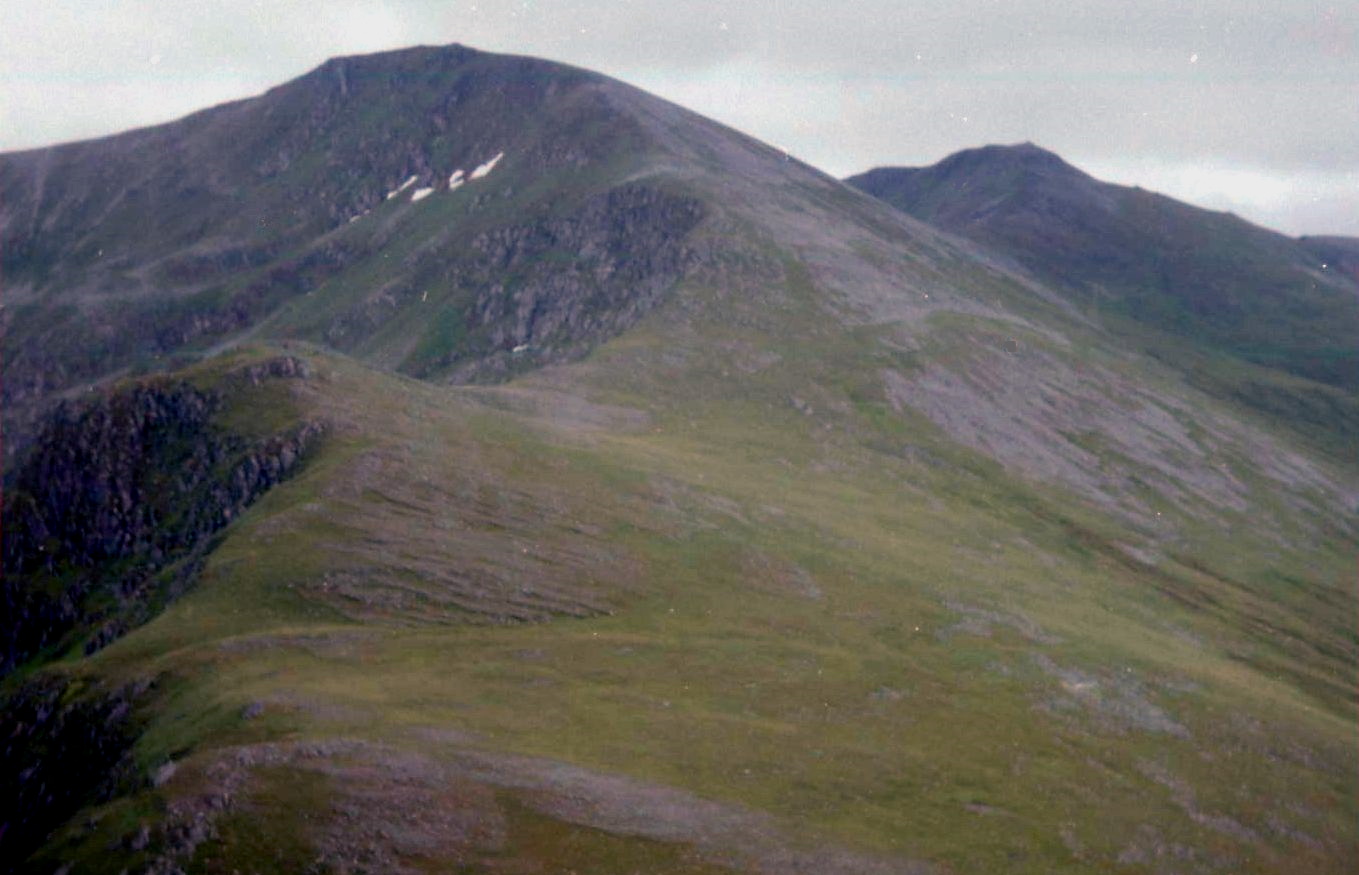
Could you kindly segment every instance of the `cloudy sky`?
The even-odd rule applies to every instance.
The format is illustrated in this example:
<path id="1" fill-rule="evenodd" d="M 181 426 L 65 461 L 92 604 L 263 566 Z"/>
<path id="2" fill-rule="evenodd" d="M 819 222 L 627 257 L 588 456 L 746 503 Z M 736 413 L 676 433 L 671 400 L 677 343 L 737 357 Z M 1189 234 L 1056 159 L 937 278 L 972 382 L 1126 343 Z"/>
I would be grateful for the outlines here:
<path id="1" fill-rule="evenodd" d="M 928 164 L 961 147 L 1032 140 L 1102 178 L 1138 184 L 1292 233 L 1359 233 L 1359 2 L 1291 0 L 840 0 L 377 0 L 0 0 L 0 150 L 33 147 L 171 119 L 204 106 L 252 94 L 304 72 L 330 56 L 449 42 L 561 60 L 614 75 L 769 141 L 840 177 L 881 164 Z"/>

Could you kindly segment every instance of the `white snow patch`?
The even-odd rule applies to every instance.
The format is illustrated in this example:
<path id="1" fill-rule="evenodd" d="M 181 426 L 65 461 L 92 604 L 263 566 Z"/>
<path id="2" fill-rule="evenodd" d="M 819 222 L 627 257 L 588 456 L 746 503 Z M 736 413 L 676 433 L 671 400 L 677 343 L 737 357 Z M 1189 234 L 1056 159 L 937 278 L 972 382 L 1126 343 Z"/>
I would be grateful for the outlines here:
<path id="1" fill-rule="evenodd" d="M 512 350 L 512 354 L 518 354 L 527 351 L 529 348 L 529 344 L 521 344 L 516 346 Z"/>
<path id="2" fill-rule="evenodd" d="M 463 170 L 458 169 L 451 174 L 448 181 L 449 189 L 450 191 L 454 190 L 460 186 L 465 182 Z"/>
<path id="3" fill-rule="evenodd" d="M 415 175 L 412 175 L 397 188 L 386 194 L 386 199 L 390 200 L 395 197 L 415 183 L 419 177 Z"/>
<path id="4" fill-rule="evenodd" d="M 434 187 L 427 187 L 425 188 L 416 189 L 412 194 L 411 201 L 414 202 L 418 201 L 428 196 L 434 191 Z"/>
<path id="5" fill-rule="evenodd" d="M 486 163 L 480 165 L 471 172 L 469 179 L 473 180 L 483 178 L 491 172 L 500 160 L 504 157 L 504 153 L 500 152 Z"/>
<path id="6" fill-rule="evenodd" d="M 350 217 L 348 221 L 349 223 L 353 223 L 357 221 L 361 218 L 361 215 L 355 215 Z"/>

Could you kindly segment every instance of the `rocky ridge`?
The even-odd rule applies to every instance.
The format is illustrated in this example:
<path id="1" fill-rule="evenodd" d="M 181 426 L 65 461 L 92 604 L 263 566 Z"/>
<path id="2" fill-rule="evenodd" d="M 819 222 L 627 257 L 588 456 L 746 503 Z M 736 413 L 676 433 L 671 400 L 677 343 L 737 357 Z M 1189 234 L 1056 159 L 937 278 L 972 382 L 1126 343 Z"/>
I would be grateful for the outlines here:
<path id="1" fill-rule="evenodd" d="M 88 654 L 114 639 L 186 588 L 214 535 L 265 492 L 295 472 L 324 429 L 319 423 L 306 423 L 256 441 L 215 426 L 214 417 L 223 407 L 222 393 L 198 389 L 186 382 L 156 381 L 134 385 L 87 402 L 62 404 L 5 487 L 4 582 L 0 594 L 4 620 L 0 630 L 0 672 L 8 673 L 36 656 L 79 644 Z M 286 358 L 241 372 L 239 380 L 256 383 L 270 375 L 299 376 L 305 369 L 299 360 Z"/>

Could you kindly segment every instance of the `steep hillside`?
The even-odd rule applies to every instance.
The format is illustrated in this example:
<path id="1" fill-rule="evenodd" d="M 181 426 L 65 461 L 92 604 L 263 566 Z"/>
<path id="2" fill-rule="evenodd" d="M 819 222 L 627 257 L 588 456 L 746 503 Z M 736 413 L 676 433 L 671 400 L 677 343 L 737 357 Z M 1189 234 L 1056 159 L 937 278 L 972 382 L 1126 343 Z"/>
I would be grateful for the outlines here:
<path id="1" fill-rule="evenodd" d="M 1359 238 L 1331 236 L 1300 237 L 1299 243 L 1321 261 L 1321 269 L 1326 270 L 1335 270 L 1359 284 Z"/>
<path id="2" fill-rule="evenodd" d="M 216 426 L 224 400 L 221 392 L 202 392 L 189 385 L 147 383 L 96 400 L 77 411 L 64 406 L 50 420 L 25 462 L 5 485 L 2 604 L 0 676 L 42 654 L 57 655 L 70 650 L 92 652 L 150 616 L 152 604 L 175 596 L 208 548 L 213 534 L 296 468 L 323 430 L 313 422 L 278 434 L 250 436 Z M 248 369 L 224 382 L 258 384 L 261 375 L 300 376 L 305 368 L 297 359 L 284 358 Z"/>
<path id="3" fill-rule="evenodd" d="M 1301 436 L 1281 415 L 1208 389 L 1185 362 L 1221 376 L 1220 352 L 1176 334 L 1134 335 L 1090 316 L 1069 292 L 966 238 L 931 227 L 739 133 L 601 76 L 450 48 L 346 59 L 321 68 L 339 94 L 350 63 L 374 79 L 456 68 L 558 70 L 610 120 L 610 161 L 575 173 L 520 174 L 512 150 L 475 186 L 386 199 L 330 235 L 365 234 L 366 259 L 293 293 L 245 332 L 178 349 L 197 359 L 83 393 L 18 461 L 67 459 L 74 475 L 94 467 L 70 429 L 159 392 L 216 400 L 154 426 L 185 440 L 113 440 L 146 428 L 92 429 L 131 457 L 111 469 L 173 511 L 202 507 L 190 565 L 172 590 L 132 589 L 119 639 L 29 655 L 4 681 L 0 778 L 16 787 L 0 830 L 0 857 L 20 871 L 270 871 L 530 873 L 1348 872 L 1359 849 L 1359 757 L 1354 748 L 1359 470 L 1353 457 Z M 223 445 L 222 474 L 274 438 L 321 429 L 295 464 L 223 519 L 210 476 L 174 490 L 145 473 Z M 119 572 L 93 562 L 62 578 L 24 549 L 15 592 L 115 592 Z M 485 107 L 501 81 L 487 72 L 460 100 Z M 570 116 L 547 114 L 533 142 L 559 142 Z M 56 478 L 71 502 L 96 495 L 88 476 Z M 353 180 L 381 196 L 408 176 L 393 166 L 389 178 Z M 1318 383 L 1232 360 L 1232 366 L 1317 388 Z M 31 279 L 29 304 L 64 292 Z"/>
<path id="4" fill-rule="evenodd" d="M 1046 281 L 1066 290 L 1083 311 L 1125 317 L 1251 361 L 1348 389 L 1359 389 L 1359 279 L 1352 270 L 1353 248 L 1327 238 L 1296 240 L 1252 225 L 1232 215 L 1203 210 L 1151 192 L 1100 182 L 1032 144 L 967 149 L 926 168 L 879 168 L 851 178 L 846 182 L 936 226 L 967 236 L 1008 255 Z"/>

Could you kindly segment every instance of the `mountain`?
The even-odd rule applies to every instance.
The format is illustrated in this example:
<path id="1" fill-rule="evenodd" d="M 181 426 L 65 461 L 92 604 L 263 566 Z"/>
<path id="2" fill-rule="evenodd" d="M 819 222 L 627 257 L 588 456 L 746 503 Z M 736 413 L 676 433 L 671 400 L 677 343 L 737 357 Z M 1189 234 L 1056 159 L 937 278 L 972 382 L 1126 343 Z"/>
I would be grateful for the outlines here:
<path id="1" fill-rule="evenodd" d="M 848 179 L 848 183 L 934 225 L 968 237 L 1009 256 L 1051 285 L 1064 290 L 1085 310 L 1122 317 L 1190 338 L 1201 344 L 1244 359 L 1352 390 L 1359 388 L 1359 279 L 1353 271 L 1354 245 L 1330 238 L 1294 239 L 1254 226 L 1232 215 L 1200 209 L 1148 191 L 1100 182 L 1045 150 L 1028 143 L 966 150 L 926 168 L 879 168 Z"/>
<path id="2" fill-rule="evenodd" d="M 210 109 L 171 124 L 83 143 L 7 155 L 0 164 L 0 267 L 6 280 L 3 402 L 16 449 L 50 399 L 114 375 L 162 367 L 252 336 L 311 339 L 419 377 L 500 375 L 571 355 L 634 321 L 677 276 L 689 257 L 682 240 L 701 216 L 696 200 L 640 182 L 659 149 L 627 106 L 628 88 L 594 74 L 530 59 L 498 59 L 458 47 L 413 49 L 381 58 L 340 58 L 259 97 Z M 644 260 L 621 257 L 644 249 Z"/>
<path id="3" fill-rule="evenodd" d="M 1276 389 L 1279 405 L 1353 397 L 1349 389 L 1235 358 L 1204 337 L 1094 318 L 1071 291 L 1004 253 L 916 219 L 740 133 L 595 73 L 453 46 L 340 59 L 262 96 L 119 137 L 0 157 L 0 251 L 6 252 L 5 410 L 28 434 L 6 473 L 0 735 L 0 859 L 14 871 L 664 872 L 1347 871 L 1359 849 L 1359 758 L 1353 746 L 1358 463 L 1274 409 L 1222 390 L 1254 378 Z"/>

